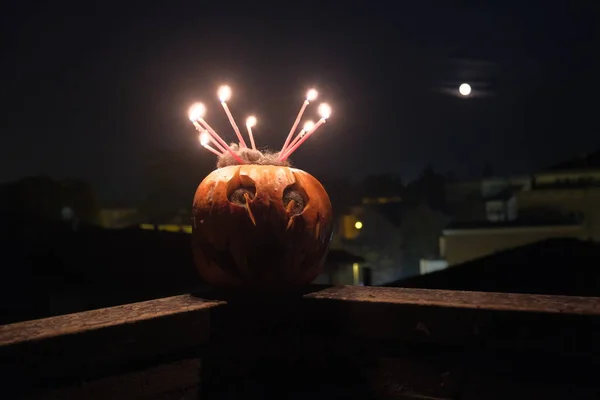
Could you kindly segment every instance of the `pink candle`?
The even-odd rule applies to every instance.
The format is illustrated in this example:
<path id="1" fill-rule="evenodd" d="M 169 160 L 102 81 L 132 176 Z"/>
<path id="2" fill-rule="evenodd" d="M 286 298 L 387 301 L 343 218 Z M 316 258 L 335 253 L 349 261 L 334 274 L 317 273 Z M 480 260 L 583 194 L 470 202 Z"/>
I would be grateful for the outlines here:
<path id="1" fill-rule="evenodd" d="M 208 144 L 209 140 L 210 140 L 209 137 L 202 134 L 200 136 L 200 141 L 202 146 L 213 153 L 218 156 L 221 156 L 222 154 Z M 208 134 L 209 133 L 205 134 L 208 135 Z"/>
<path id="2" fill-rule="evenodd" d="M 245 164 L 243 160 L 235 153 L 227 143 L 223 141 L 223 140 L 208 124 L 204 119 L 200 118 L 198 118 L 198 122 L 208 131 L 215 140 L 219 143 L 231 154 L 233 158 L 241 164 Z"/>
<path id="3" fill-rule="evenodd" d="M 209 134 L 207 130 L 203 129 L 201 134 L 200 135 L 200 141 L 203 147 L 204 146 L 208 146 L 210 142 L 211 143 L 217 147 L 220 151 L 220 155 L 228 151 L 224 148 Z"/>
<path id="4" fill-rule="evenodd" d="M 251 116 L 252 117 L 248 117 L 246 121 L 246 125 L 248 132 L 251 144 L 252 149 L 256 151 L 256 147 L 253 135 L 252 128 L 252 127 L 256 125 L 257 121 L 255 117 Z"/>
<path id="5" fill-rule="evenodd" d="M 292 148 L 306 133 L 306 132 L 304 129 L 299 132 L 299 133 L 292 141 L 289 145 L 288 148 Z"/>
<path id="6" fill-rule="evenodd" d="M 220 87 L 218 91 L 218 95 L 225 112 L 232 127 L 238 138 L 240 147 L 243 148 L 248 148 L 235 121 L 230 111 L 226 102 L 231 96 L 231 89 L 226 85 Z"/>
<path id="7" fill-rule="evenodd" d="M 290 149 L 286 151 L 284 155 L 280 157 L 280 160 L 285 160 L 299 147 L 317 130 L 320 126 L 326 122 L 326 119 L 322 118 L 317 123 L 313 128 L 313 129 L 305 134 L 294 146 L 289 148 Z"/>
<path id="8" fill-rule="evenodd" d="M 312 130 L 315 124 L 311 121 L 309 120 L 304 124 L 303 128 L 300 132 L 289 145 L 287 148 L 292 148 L 306 133 L 307 132 Z M 284 153 L 280 153 L 280 155 L 279 160 L 282 161 L 285 154 L 285 151 Z"/>
<path id="9" fill-rule="evenodd" d="M 293 135 L 306 108 L 310 103 L 312 101 L 316 99 L 319 93 L 314 89 L 310 89 L 307 93 L 306 99 L 305 100 L 290 131 L 282 148 L 280 154 L 284 152 L 288 146 Z"/>

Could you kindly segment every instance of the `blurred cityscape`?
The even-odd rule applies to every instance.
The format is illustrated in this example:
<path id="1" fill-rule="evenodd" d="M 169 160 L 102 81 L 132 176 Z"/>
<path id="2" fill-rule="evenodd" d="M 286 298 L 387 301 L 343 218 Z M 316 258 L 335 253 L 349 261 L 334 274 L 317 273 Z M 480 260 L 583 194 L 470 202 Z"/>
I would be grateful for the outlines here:
<path id="1" fill-rule="evenodd" d="M 475 290 L 590 295 L 600 295 L 600 274 L 594 269 L 600 258 L 600 150 L 541 170 L 515 176 L 496 176 L 491 166 L 483 166 L 479 179 L 463 181 L 426 167 L 415 181 L 406 183 L 394 173 L 369 176 L 358 183 L 318 176 L 330 195 L 336 218 L 335 233 L 325 269 L 314 283 L 356 285 L 383 285 Z M 2 323 L 43 317 L 184 293 L 200 289 L 204 286 L 193 265 L 190 242 L 191 200 L 196 187 L 209 170 L 195 164 L 198 157 L 172 154 L 153 158 L 156 165 L 149 166 L 144 198 L 136 203 L 117 203 L 99 198 L 89 183 L 72 180 L 58 181 L 42 175 L 0 185 L 2 219 Z"/>

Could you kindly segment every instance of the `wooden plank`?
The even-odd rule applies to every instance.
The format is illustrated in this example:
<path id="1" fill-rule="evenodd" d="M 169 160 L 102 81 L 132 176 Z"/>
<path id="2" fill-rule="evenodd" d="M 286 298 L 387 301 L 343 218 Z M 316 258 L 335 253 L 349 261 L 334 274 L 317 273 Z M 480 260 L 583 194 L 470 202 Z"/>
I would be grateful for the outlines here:
<path id="1" fill-rule="evenodd" d="M 380 365 L 381 371 L 404 370 L 403 376 L 381 383 L 382 387 L 411 381 L 416 394 L 443 397 L 455 390 L 426 392 L 438 377 L 438 366 L 414 378 L 408 373 L 419 363 L 424 363 L 423 371 L 429 370 L 427 357 L 440 354 L 439 348 L 449 348 L 447 357 L 439 368 L 467 352 L 469 359 L 486 351 L 505 346 L 518 361 L 522 350 L 539 351 L 569 367 L 570 354 L 554 355 L 558 352 L 584 355 L 595 360 L 600 352 L 600 299 L 592 298 L 391 288 L 341 286 L 337 287 L 313 287 L 297 294 L 203 293 L 203 297 L 186 295 L 9 325 L 0 326 L 0 363 L 5 380 L 20 387 L 49 389 L 73 386 L 73 382 L 122 382 L 109 377 L 126 377 L 141 371 L 187 359 L 207 359 L 208 390 L 225 386 L 241 376 L 264 376 L 264 388 L 272 384 L 273 380 L 289 381 L 290 385 L 302 384 L 305 378 L 301 374 L 292 380 L 289 374 L 299 374 L 308 367 L 312 371 L 306 378 L 326 381 L 347 366 L 350 370 L 336 377 L 340 385 L 351 375 L 358 384 L 363 373 L 351 366 L 352 361 L 360 365 L 385 357 L 404 360 Z M 480 364 L 489 366 L 498 357 L 488 356 Z M 409 353 L 424 348 L 415 362 Z M 370 378 L 358 385 L 364 390 L 374 378 Z M 360 393 L 358 386 L 348 391 Z M 161 391 L 171 390 L 168 384 Z"/>
<path id="2" fill-rule="evenodd" d="M 202 396 L 207 399 L 258 398 L 268 399 L 291 398 L 329 399 L 334 398 L 420 399 L 447 400 L 458 398 L 495 399 L 500 387 L 505 398 L 535 398 L 537 393 L 548 399 L 559 399 L 568 393 L 572 399 L 597 398 L 595 371 L 599 368 L 600 347 L 596 338 L 600 335 L 598 299 L 531 295 L 344 286 L 316 290 L 299 298 L 281 297 L 269 302 L 264 296 L 237 298 L 225 307 L 214 309 L 211 324 L 212 340 L 207 352 L 203 353 Z"/>
<path id="3" fill-rule="evenodd" d="M 0 326 L 0 347 L 31 341 L 82 333 L 111 327 L 138 323 L 168 316 L 184 313 L 202 311 L 223 303 L 218 301 L 207 301 L 188 294 L 183 295 L 101 309 L 78 313 L 70 314 Z"/>
<path id="4" fill-rule="evenodd" d="M 374 287 L 338 286 L 307 294 L 305 298 L 320 300 L 334 300 L 354 302 L 366 302 L 384 304 L 428 306 L 451 308 L 460 308 L 499 311 L 510 311 L 532 313 L 550 313 L 580 315 L 600 315 L 600 298 L 590 297 L 555 296 L 548 295 L 478 292 L 398 288 Z"/>
<path id="5" fill-rule="evenodd" d="M 0 327 L 0 363 L 3 375 L 11 385 L 32 389 L 71 386 L 75 383 L 129 372 L 196 356 L 195 349 L 208 342 L 210 335 L 210 309 L 224 304 L 217 301 L 207 301 L 191 295 L 184 295 L 109 308 L 13 324 Z"/>
<path id="6" fill-rule="evenodd" d="M 319 324 L 329 324 L 332 328 L 347 335 L 377 341 L 373 347 L 389 348 L 388 344 L 400 341 L 409 342 L 469 345 L 476 343 L 487 346 L 521 348 L 536 348 L 554 352 L 563 350 L 600 353 L 600 343 L 595 339 L 600 333 L 600 298 L 518 294 L 448 291 L 420 289 L 367 287 L 363 288 L 339 286 L 304 295 L 310 304 Z"/>

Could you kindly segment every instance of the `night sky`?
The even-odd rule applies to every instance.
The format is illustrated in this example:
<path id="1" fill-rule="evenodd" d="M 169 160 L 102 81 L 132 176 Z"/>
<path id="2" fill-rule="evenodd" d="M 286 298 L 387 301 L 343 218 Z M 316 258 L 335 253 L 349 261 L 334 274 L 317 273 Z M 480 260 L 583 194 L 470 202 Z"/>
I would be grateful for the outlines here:
<path id="1" fill-rule="evenodd" d="M 203 101 L 208 107 L 207 121 L 229 140 L 235 138 L 216 97 L 217 86 L 227 82 L 234 91 L 230 106 L 240 126 L 251 112 L 259 118 L 254 134 L 259 146 L 281 146 L 308 89 L 314 86 L 333 109 L 332 119 L 292 156 L 295 165 L 311 172 L 355 179 L 377 172 L 397 172 L 410 181 L 427 164 L 444 173 L 451 171 L 460 178 L 477 177 L 487 161 L 498 174 L 528 172 L 600 147 L 598 120 L 599 27 L 594 27 L 593 2 L 545 2 L 499 1 L 483 6 L 451 6 L 452 2 L 322 1 L 257 2 L 172 0 L 168 2 L 37 2 L 19 1 L 0 12 L 3 42 L 1 57 L 0 182 L 42 173 L 57 178 L 77 177 L 90 181 L 103 198 L 133 197 L 150 154 L 159 149 L 191 151 L 214 162 L 214 156 L 200 147 L 186 111 L 193 101 Z M 472 84 L 474 92 L 467 100 L 455 94 L 461 81 Z M 316 116 L 316 105 L 305 116 Z"/>

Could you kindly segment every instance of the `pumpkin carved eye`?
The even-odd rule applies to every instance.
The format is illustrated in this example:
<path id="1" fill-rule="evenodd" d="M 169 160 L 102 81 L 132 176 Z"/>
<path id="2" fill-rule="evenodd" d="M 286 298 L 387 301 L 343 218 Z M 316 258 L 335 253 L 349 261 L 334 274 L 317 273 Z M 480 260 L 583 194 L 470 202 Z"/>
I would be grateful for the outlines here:
<path id="1" fill-rule="evenodd" d="M 293 215 L 300 214 L 304 209 L 308 203 L 308 196 L 302 187 L 296 184 L 288 186 L 284 191 L 282 201 L 284 206 L 288 212 Z"/>
<path id="2" fill-rule="evenodd" d="M 256 195 L 256 189 L 255 182 L 250 178 L 244 175 L 240 175 L 239 172 L 228 182 L 227 194 L 228 200 L 233 203 L 239 205 L 246 205 L 246 197 L 250 200 L 254 199 Z"/>
<path id="3" fill-rule="evenodd" d="M 250 200 L 254 199 L 257 190 L 253 187 L 241 187 L 236 189 L 230 194 L 228 198 L 230 202 L 241 205 L 246 205 L 246 194 Z"/>

